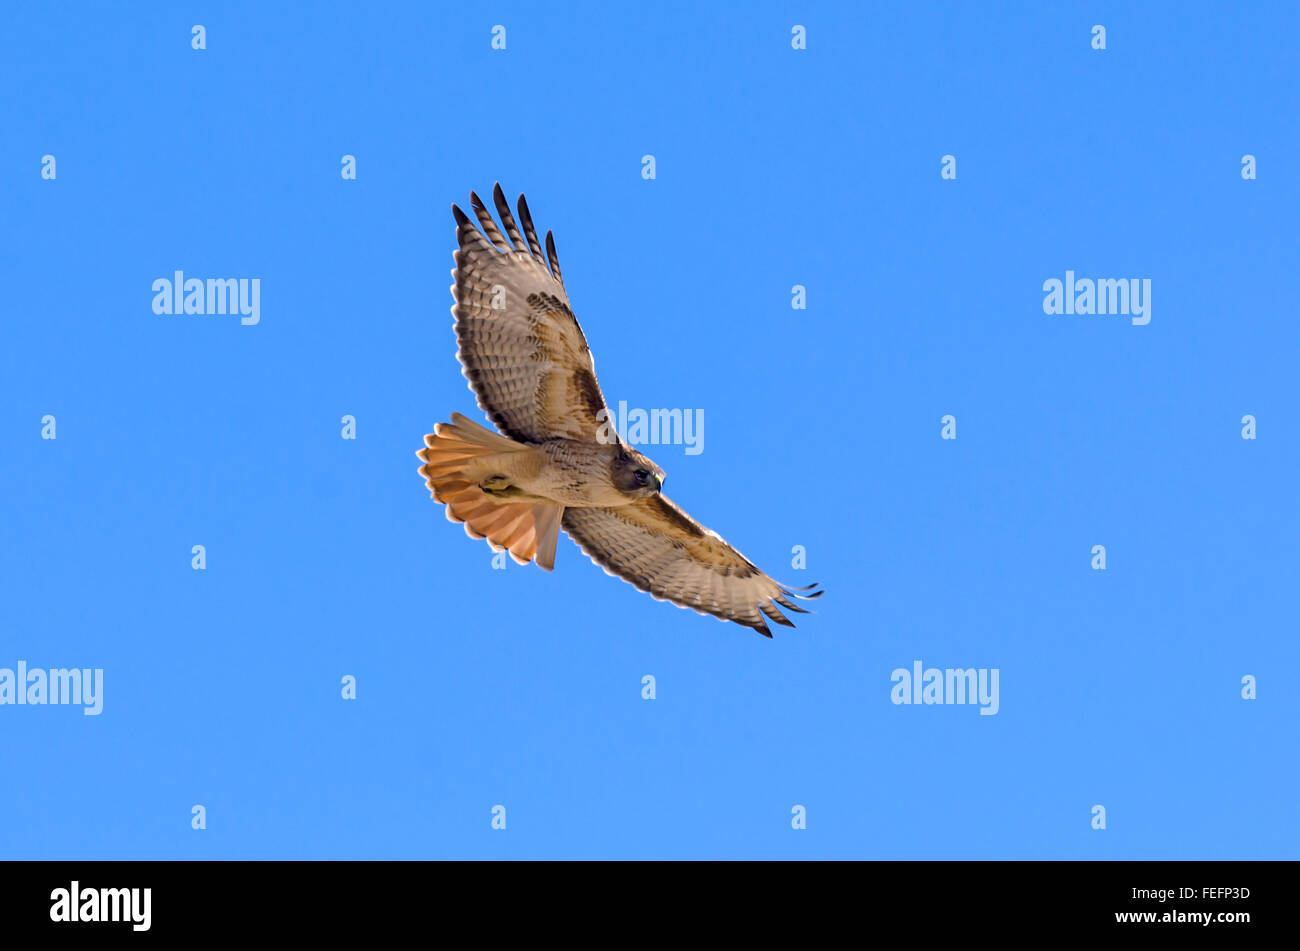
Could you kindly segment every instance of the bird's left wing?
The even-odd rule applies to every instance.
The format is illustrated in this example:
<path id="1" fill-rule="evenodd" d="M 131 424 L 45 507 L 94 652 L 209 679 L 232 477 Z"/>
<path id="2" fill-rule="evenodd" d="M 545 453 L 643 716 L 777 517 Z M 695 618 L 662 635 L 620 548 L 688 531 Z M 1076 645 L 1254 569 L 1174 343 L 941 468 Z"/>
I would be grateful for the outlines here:
<path id="1" fill-rule="evenodd" d="M 801 613 L 808 613 L 788 598 L 812 599 L 823 593 L 815 585 L 797 589 L 786 587 L 765 574 L 717 534 L 704 527 L 666 497 L 657 494 L 630 505 L 600 508 L 567 508 L 561 526 L 593 561 L 610 573 L 663 600 L 753 628 L 768 637 L 772 636 L 765 618 L 787 626 L 794 626 L 777 606 Z"/>

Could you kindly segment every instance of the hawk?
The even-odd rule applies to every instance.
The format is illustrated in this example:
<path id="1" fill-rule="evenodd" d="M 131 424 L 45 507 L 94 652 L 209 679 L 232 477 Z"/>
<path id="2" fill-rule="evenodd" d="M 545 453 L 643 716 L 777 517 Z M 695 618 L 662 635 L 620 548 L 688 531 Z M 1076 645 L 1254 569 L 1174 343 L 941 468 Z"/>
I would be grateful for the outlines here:
<path id="1" fill-rule="evenodd" d="M 451 290 L 460 364 L 479 405 L 500 432 L 494 432 L 457 413 L 426 437 L 419 471 L 450 521 L 464 523 L 466 533 L 523 564 L 533 560 L 545 570 L 553 570 L 559 531 L 563 529 L 597 565 L 657 598 L 772 635 L 766 620 L 794 627 L 780 609 L 808 613 L 790 600 L 820 597 L 817 584 L 795 589 L 773 580 L 716 533 L 704 527 L 663 494 L 664 471 L 614 433 L 586 338 L 569 304 L 552 234 L 547 232 L 544 253 L 523 195 L 517 200 L 518 224 L 498 183 L 492 196 L 506 236 L 475 192 L 469 197 L 479 228 L 453 203 L 458 242 Z"/>

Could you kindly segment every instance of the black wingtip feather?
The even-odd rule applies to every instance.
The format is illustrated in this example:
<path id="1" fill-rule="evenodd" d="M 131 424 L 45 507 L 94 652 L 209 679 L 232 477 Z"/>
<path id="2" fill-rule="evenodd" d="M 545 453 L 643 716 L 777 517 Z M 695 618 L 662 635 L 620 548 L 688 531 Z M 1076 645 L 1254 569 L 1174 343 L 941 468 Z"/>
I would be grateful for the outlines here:
<path id="1" fill-rule="evenodd" d="M 501 186 L 498 182 L 494 187 L 493 197 L 497 212 L 510 242 L 510 247 L 517 251 L 528 251 Z"/>
<path id="2" fill-rule="evenodd" d="M 548 230 L 546 237 L 546 245 L 547 253 L 554 278 L 563 285 L 563 281 L 552 231 Z"/>
<path id="3" fill-rule="evenodd" d="M 792 602 L 781 594 L 776 594 L 773 600 L 784 608 L 797 613 L 811 613 L 811 611 L 800 606 Z"/>
<path id="4" fill-rule="evenodd" d="M 810 585 L 798 587 L 793 587 L 782 585 L 785 592 L 793 597 L 805 600 L 811 600 L 819 597 L 825 593 L 825 589 L 820 587 L 820 583 L 814 583 Z"/>
<path id="5" fill-rule="evenodd" d="M 524 231 L 524 236 L 528 244 L 529 251 L 535 260 L 544 266 L 546 264 L 526 200 L 522 192 L 518 197 L 517 208 L 519 219 Z"/>
<path id="6" fill-rule="evenodd" d="M 795 627 L 794 623 L 782 614 L 780 610 L 771 602 L 762 602 L 757 606 L 769 619 L 778 624 L 793 628 Z"/>
<path id="7" fill-rule="evenodd" d="M 477 217 L 482 233 L 489 245 L 496 250 L 508 249 L 510 245 L 501 233 L 492 217 L 491 213 L 476 192 L 472 190 L 470 196 L 472 209 Z"/>

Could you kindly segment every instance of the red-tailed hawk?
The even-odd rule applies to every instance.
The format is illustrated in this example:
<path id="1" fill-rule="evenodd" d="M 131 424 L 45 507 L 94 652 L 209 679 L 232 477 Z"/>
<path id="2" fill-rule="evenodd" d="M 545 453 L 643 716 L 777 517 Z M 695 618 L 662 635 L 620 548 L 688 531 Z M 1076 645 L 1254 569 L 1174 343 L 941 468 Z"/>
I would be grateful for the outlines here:
<path id="1" fill-rule="evenodd" d="M 793 627 L 780 608 L 807 614 L 789 598 L 811 599 L 823 593 L 815 585 L 794 589 L 774 581 L 717 534 L 701 525 L 661 493 L 663 470 L 614 433 L 585 337 L 569 305 L 551 232 L 547 233 L 544 254 L 523 196 L 518 199 L 518 225 L 498 183 L 493 196 L 508 242 L 478 196 L 471 192 L 471 205 L 482 231 L 454 204 L 458 241 L 451 289 L 460 363 L 479 404 L 501 433 L 493 432 L 457 413 L 426 437 L 420 472 L 450 521 L 465 523 L 465 531 L 523 564 L 535 558 L 540 567 L 551 571 L 561 527 L 600 567 L 655 597 L 771 634 L 765 619 Z"/>

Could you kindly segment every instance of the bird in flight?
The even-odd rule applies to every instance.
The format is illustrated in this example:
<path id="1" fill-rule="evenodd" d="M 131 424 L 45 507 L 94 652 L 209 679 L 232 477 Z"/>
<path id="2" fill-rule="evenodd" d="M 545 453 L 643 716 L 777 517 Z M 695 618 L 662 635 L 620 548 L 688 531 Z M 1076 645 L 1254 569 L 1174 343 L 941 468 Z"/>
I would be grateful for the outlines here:
<path id="1" fill-rule="evenodd" d="M 771 638 L 767 620 L 794 627 L 780 609 L 807 614 L 791 598 L 807 600 L 823 594 L 816 584 L 795 589 L 774 581 L 716 533 L 703 526 L 662 494 L 664 471 L 614 433 L 587 341 L 569 305 L 552 234 L 547 232 L 544 253 L 523 195 L 518 198 L 518 224 L 498 183 L 492 194 L 505 236 L 477 194 L 469 196 L 480 230 L 458 206 L 452 205 L 458 237 L 452 292 L 459 361 L 480 406 L 500 432 L 494 432 L 457 413 L 426 437 L 419 471 L 449 520 L 463 523 L 470 538 L 485 538 L 495 551 L 506 551 L 521 565 L 533 560 L 545 570 L 553 570 L 559 531 L 563 529 L 596 564 L 655 597 L 752 628 Z"/>

